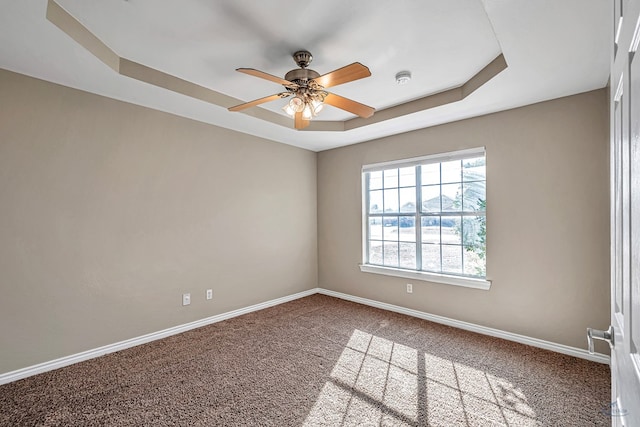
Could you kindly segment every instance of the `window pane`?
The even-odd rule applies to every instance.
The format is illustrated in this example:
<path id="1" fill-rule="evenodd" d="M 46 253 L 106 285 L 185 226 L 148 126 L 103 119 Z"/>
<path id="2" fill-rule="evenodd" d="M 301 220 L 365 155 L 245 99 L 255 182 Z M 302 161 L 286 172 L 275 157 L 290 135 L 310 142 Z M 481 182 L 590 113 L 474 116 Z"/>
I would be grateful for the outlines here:
<path id="1" fill-rule="evenodd" d="M 376 191 L 371 191 L 369 194 L 369 213 L 381 213 L 383 208 L 383 190 L 378 190 Z"/>
<path id="2" fill-rule="evenodd" d="M 462 266 L 462 253 L 463 249 L 462 246 L 454 245 L 442 245 L 442 271 L 445 272 L 461 274 L 463 273 Z"/>
<path id="3" fill-rule="evenodd" d="M 456 212 L 461 210 L 461 195 L 459 191 L 460 187 L 460 184 L 449 184 L 441 186 L 442 196 L 442 212 Z"/>
<path id="4" fill-rule="evenodd" d="M 391 169 L 387 170 L 384 170 L 384 188 L 397 188 L 398 186 L 398 169 Z"/>
<path id="5" fill-rule="evenodd" d="M 486 186 L 484 181 L 476 181 L 476 182 L 463 183 L 463 211 L 467 212 L 474 211 L 485 211 L 484 202 L 486 199 Z"/>
<path id="6" fill-rule="evenodd" d="M 485 252 L 483 248 L 475 247 L 465 247 L 464 254 L 463 253 L 464 261 L 464 274 L 466 275 L 479 276 L 483 277 L 486 275 L 485 256 Z"/>
<path id="7" fill-rule="evenodd" d="M 427 164 L 421 166 L 421 177 L 422 185 L 426 185 L 439 184 L 440 182 L 440 166 L 439 162 L 434 164 Z"/>
<path id="8" fill-rule="evenodd" d="M 386 242 L 385 240 L 383 251 L 384 255 L 384 260 L 383 262 L 385 266 L 393 266 L 398 267 L 398 243 L 392 242 Z"/>
<path id="9" fill-rule="evenodd" d="M 415 172 L 416 168 L 412 166 L 413 167 L 399 168 L 399 181 L 401 187 L 406 187 L 415 186 Z"/>
<path id="10" fill-rule="evenodd" d="M 438 273 L 465 275 L 475 277 L 485 277 L 486 240 L 486 165 L 484 155 L 465 159 L 410 166 L 406 163 L 400 167 L 366 173 L 365 177 L 368 191 L 367 243 L 368 263 L 414 270 L 420 266 L 421 270 Z M 422 259 L 416 259 L 419 253 Z M 420 224 L 415 224 L 419 217 Z M 417 237 L 418 228 L 421 234 Z"/>
<path id="11" fill-rule="evenodd" d="M 486 174 L 485 157 L 478 157 L 476 158 L 463 160 L 463 181 L 486 180 Z"/>
<path id="12" fill-rule="evenodd" d="M 441 163 L 442 183 L 449 183 L 460 182 L 462 181 L 461 166 L 461 160 L 455 160 Z"/>
<path id="13" fill-rule="evenodd" d="M 380 240 L 383 238 L 382 233 L 382 218 L 378 217 L 369 218 L 369 239 Z"/>
<path id="14" fill-rule="evenodd" d="M 462 230 L 461 225 L 461 217 L 442 217 L 441 222 L 441 235 L 442 243 L 458 244 L 462 244 L 461 234 Z"/>
<path id="15" fill-rule="evenodd" d="M 383 248 L 382 241 L 369 241 L 369 257 L 368 264 L 374 264 L 381 265 L 383 264 L 382 249 Z"/>
<path id="16" fill-rule="evenodd" d="M 433 243 L 440 244 L 440 216 L 435 216 L 433 217 L 421 217 L 421 223 L 422 243 Z"/>
<path id="17" fill-rule="evenodd" d="M 383 219 L 384 228 L 383 226 L 383 236 L 384 240 L 388 240 L 397 241 L 398 239 L 398 216 L 393 217 L 385 216 Z"/>
<path id="18" fill-rule="evenodd" d="M 462 229 L 463 243 L 466 246 L 484 246 L 484 241 L 486 237 L 485 216 L 468 216 L 463 218 L 463 225 Z"/>
<path id="19" fill-rule="evenodd" d="M 400 243 L 400 259 L 399 261 L 400 267 L 405 268 L 416 269 L 416 248 L 415 244 L 407 243 Z"/>
<path id="20" fill-rule="evenodd" d="M 369 190 L 382 189 L 382 171 L 376 171 L 374 172 L 369 172 Z"/>
<path id="21" fill-rule="evenodd" d="M 398 212 L 399 208 L 398 199 L 398 189 L 386 190 L 385 188 L 384 193 L 384 212 Z"/>
<path id="22" fill-rule="evenodd" d="M 433 186 L 422 186 L 422 208 L 423 212 L 441 212 L 440 195 L 440 185 L 435 185 Z"/>
<path id="23" fill-rule="evenodd" d="M 415 212 L 416 207 L 415 205 L 416 195 L 416 191 L 415 187 L 409 187 L 407 188 L 402 188 L 399 190 L 400 194 L 400 212 L 411 212 L 411 213 Z"/>
<path id="24" fill-rule="evenodd" d="M 407 242 L 415 242 L 416 240 L 415 221 L 415 217 L 401 216 L 399 218 L 399 240 Z"/>
<path id="25" fill-rule="evenodd" d="M 433 244 L 422 244 L 422 269 L 428 271 L 440 273 L 441 271 L 441 255 L 440 250 L 441 246 Z"/>

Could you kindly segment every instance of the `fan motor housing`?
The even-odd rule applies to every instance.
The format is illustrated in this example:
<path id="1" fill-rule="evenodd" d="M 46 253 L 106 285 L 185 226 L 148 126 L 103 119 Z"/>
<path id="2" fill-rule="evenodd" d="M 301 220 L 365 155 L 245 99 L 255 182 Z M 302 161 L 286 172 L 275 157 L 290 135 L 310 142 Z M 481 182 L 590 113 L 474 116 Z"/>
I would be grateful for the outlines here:
<path id="1" fill-rule="evenodd" d="M 304 82 L 320 77 L 320 73 L 310 69 L 302 68 L 300 69 L 295 69 L 288 72 L 285 76 L 285 80 L 297 83 L 298 82 Z"/>

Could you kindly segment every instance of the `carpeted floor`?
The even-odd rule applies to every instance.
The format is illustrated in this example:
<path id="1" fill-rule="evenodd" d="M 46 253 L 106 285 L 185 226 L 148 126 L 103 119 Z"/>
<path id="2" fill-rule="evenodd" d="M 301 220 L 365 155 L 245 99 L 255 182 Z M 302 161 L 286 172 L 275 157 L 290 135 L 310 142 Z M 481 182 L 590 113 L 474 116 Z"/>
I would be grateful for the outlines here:
<path id="1" fill-rule="evenodd" d="M 312 296 L 43 374 L 0 386 L 0 425 L 5 426 L 252 426 L 397 426 L 607 426 L 611 420 L 599 412 L 608 406 L 610 394 L 610 373 L 607 366 L 320 295 Z"/>

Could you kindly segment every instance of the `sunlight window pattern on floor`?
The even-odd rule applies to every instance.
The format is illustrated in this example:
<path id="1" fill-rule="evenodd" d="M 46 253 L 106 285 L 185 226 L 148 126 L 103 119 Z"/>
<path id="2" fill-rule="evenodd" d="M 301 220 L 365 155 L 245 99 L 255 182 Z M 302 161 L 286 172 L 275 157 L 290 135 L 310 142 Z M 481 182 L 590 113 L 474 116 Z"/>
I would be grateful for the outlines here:
<path id="1" fill-rule="evenodd" d="M 352 426 L 369 425 L 417 426 L 422 425 L 449 427 L 453 425 L 468 426 L 500 425 L 507 426 L 536 426 L 541 425 L 523 392 L 508 381 L 474 368 L 426 353 L 418 352 L 416 349 L 355 329 L 331 373 L 331 378 L 324 386 L 320 395 L 305 421 L 305 426 L 330 425 Z"/>

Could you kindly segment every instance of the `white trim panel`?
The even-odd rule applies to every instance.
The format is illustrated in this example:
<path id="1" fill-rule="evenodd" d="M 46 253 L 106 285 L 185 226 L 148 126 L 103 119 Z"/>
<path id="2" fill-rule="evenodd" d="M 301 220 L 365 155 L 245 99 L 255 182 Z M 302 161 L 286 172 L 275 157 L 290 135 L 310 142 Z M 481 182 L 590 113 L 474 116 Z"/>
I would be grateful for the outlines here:
<path id="1" fill-rule="evenodd" d="M 411 309 L 351 295 L 325 289 L 319 288 L 318 292 L 322 294 L 394 312 L 434 322 L 485 335 L 491 336 L 564 354 L 571 356 L 605 364 L 610 364 L 610 356 L 599 353 L 591 354 L 586 350 L 555 343 L 483 326 L 423 312 Z"/>
<path id="2" fill-rule="evenodd" d="M 478 279 L 439 274 L 420 271 L 405 270 L 401 269 L 363 264 L 359 264 L 361 272 L 363 272 L 398 277 L 431 282 L 452 285 L 472 288 L 484 290 L 489 290 L 491 285 L 491 281 L 482 279 Z"/>
<path id="3" fill-rule="evenodd" d="M 91 359 L 170 336 L 239 316 L 274 306 L 318 293 L 318 287 L 312 289 L 272 300 L 224 313 L 170 328 L 89 350 L 13 371 L 0 374 L 0 385 L 8 383 L 73 364 Z"/>

